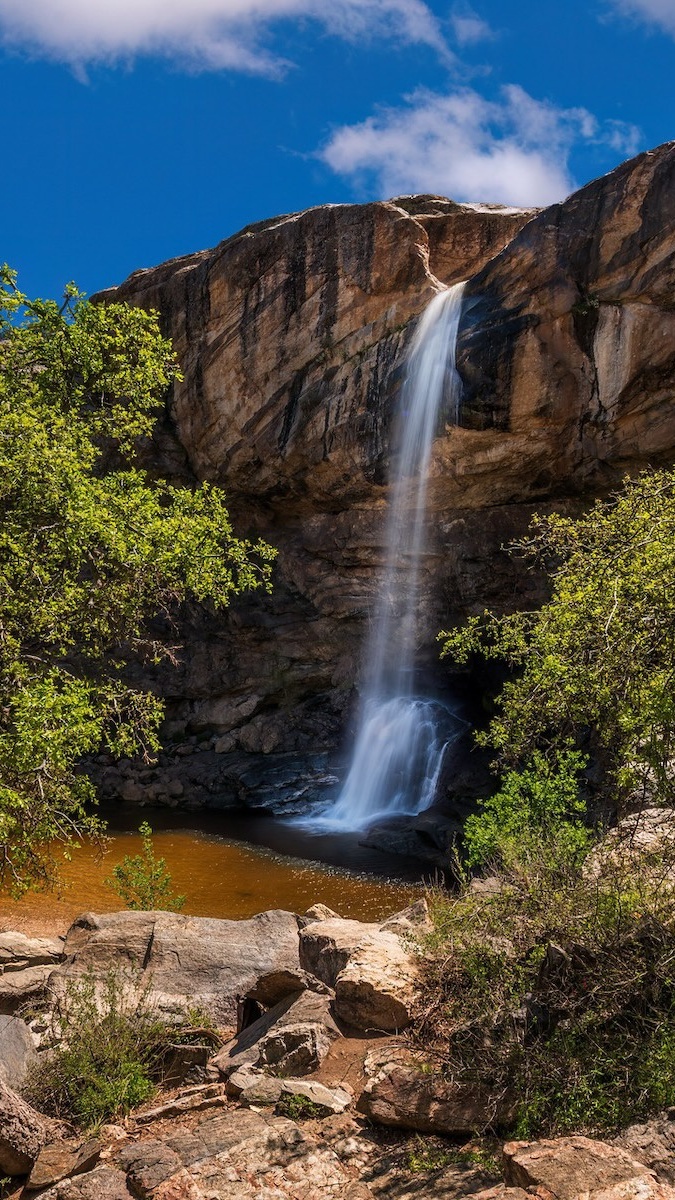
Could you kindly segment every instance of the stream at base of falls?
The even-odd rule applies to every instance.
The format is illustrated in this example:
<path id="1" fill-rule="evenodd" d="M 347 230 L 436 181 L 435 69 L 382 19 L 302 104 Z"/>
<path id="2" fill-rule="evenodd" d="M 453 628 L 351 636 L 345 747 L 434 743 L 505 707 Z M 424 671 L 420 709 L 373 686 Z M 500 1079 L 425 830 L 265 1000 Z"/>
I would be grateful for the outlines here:
<path id="1" fill-rule="evenodd" d="M 101 859 L 90 846 L 81 847 L 63 867 L 63 893 L 34 893 L 15 901 L 0 897 L 0 929 L 15 929 L 34 936 L 64 933 L 74 918 L 86 911 L 111 912 L 124 906 L 105 881 L 115 863 L 142 850 L 137 828 L 144 819 L 152 826 L 155 855 L 165 857 L 175 893 L 186 895 L 184 914 L 242 920 L 267 909 L 281 908 L 302 913 L 314 903 L 322 903 L 346 917 L 364 920 L 381 920 L 420 897 L 423 876 L 431 873 L 422 864 L 360 847 L 356 836 L 307 838 L 272 817 L 236 812 L 175 813 L 169 810 L 135 807 L 104 814 L 110 822 L 108 853 Z"/>

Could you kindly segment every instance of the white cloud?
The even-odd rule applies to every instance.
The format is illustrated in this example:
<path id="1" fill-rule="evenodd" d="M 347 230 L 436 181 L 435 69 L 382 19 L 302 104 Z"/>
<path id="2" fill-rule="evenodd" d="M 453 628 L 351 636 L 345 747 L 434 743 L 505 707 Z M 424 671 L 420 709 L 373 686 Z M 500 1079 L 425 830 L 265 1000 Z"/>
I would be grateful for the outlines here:
<path id="1" fill-rule="evenodd" d="M 668 33 L 675 36 L 675 0 L 610 0 L 614 8 L 623 15 L 636 17 L 659 27 Z"/>
<path id="2" fill-rule="evenodd" d="M 575 186 L 567 162 L 574 143 L 606 144 L 627 155 L 635 151 L 639 134 L 635 127 L 616 122 L 602 124 L 584 108 L 562 109 L 533 98 L 518 85 L 503 87 L 499 101 L 489 101 L 469 87 L 444 95 L 421 90 L 406 98 L 406 107 L 382 109 L 361 123 L 337 129 L 318 155 L 335 172 L 358 181 L 370 194 L 385 196 L 416 192 L 443 194 L 461 201 L 499 202 L 514 205 L 548 205 L 566 196 Z"/>
<path id="3" fill-rule="evenodd" d="M 462 47 L 486 40 L 492 40 L 495 35 L 488 23 L 480 17 L 469 6 L 462 6 L 455 9 L 451 14 L 450 19 L 456 42 Z"/>
<path id="4" fill-rule="evenodd" d="M 311 19 L 330 33 L 352 41 L 372 36 L 397 38 L 400 42 L 428 44 L 449 57 L 437 21 L 423 0 L 0 0 L 0 40 L 5 44 L 81 67 L 91 63 L 133 59 L 138 54 L 157 54 L 204 69 L 229 68 L 268 74 L 279 74 L 287 64 L 264 44 L 274 23 L 287 19 Z"/>

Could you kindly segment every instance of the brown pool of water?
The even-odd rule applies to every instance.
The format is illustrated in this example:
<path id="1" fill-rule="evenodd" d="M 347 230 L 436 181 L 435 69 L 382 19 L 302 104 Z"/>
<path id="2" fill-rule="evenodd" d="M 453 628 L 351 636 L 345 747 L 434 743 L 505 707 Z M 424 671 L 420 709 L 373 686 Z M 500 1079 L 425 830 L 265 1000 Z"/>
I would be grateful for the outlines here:
<path id="1" fill-rule="evenodd" d="M 421 887 L 360 876 L 279 855 L 239 843 L 208 837 L 192 831 L 159 831 L 153 834 L 154 854 L 165 858 L 175 893 L 186 895 L 184 914 L 235 919 L 246 918 L 267 909 L 278 908 L 304 913 L 313 903 L 322 903 L 347 917 L 363 920 L 381 920 L 420 897 Z M 61 867 L 62 887 L 58 892 L 30 893 L 17 902 L 0 895 L 0 929 L 12 929 L 35 935 L 65 932 L 73 919 L 85 911 L 110 912 L 125 906 L 105 881 L 115 864 L 126 855 L 135 855 L 142 849 L 139 834 L 117 833 L 111 835 L 106 855 L 101 856 L 90 846 L 84 845 Z"/>

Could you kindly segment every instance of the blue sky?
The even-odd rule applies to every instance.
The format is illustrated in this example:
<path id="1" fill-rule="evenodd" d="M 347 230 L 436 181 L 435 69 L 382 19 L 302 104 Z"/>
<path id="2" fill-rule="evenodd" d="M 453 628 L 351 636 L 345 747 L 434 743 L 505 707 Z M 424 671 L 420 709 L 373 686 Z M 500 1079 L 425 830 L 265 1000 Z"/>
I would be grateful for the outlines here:
<path id="1" fill-rule="evenodd" d="M 675 137 L 672 79 L 675 65 L 675 0 L 546 0 L 508 5 L 496 0 L 159 0 L 0 0 L 0 36 L 6 116 L 3 132 L 3 240 L 0 256 L 19 270 L 22 285 L 30 294 L 57 295 L 70 278 L 88 293 L 123 279 L 131 270 L 214 244 L 252 221 L 326 202 L 360 201 L 414 191 L 431 191 L 462 199 L 527 204 L 550 203 L 634 153 Z"/>

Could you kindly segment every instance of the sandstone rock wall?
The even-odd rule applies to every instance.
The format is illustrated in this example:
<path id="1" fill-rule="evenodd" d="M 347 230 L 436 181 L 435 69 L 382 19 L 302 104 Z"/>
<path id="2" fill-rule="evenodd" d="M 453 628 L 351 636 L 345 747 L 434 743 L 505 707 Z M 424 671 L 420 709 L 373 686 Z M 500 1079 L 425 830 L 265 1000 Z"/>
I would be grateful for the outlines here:
<path id="1" fill-rule="evenodd" d="M 261 534 L 280 548 L 274 596 L 238 602 L 224 621 L 193 617 L 183 667 L 158 681 L 170 701 L 169 736 L 191 736 L 225 757 L 334 749 L 347 723 L 382 561 L 388 459 L 395 442 L 393 416 L 412 322 L 438 287 L 468 277 L 467 306 L 460 331 L 459 364 L 465 387 L 460 426 L 440 428 L 432 459 L 430 544 L 423 566 L 421 663 L 442 687 L 433 638 L 437 628 L 484 604 L 509 607 L 538 600 L 541 583 L 519 571 L 501 547 L 525 530 L 532 510 L 572 503 L 613 486 L 626 471 L 673 458 L 675 363 L 675 144 L 640 156 L 543 213 L 461 205 L 436 197 L 410 197 L 364 206 L 327 206 L 250 227 L 218 247 L 132 275 L 120 288 L 103 295 L 158 308 L 184 369 L 156 448 L 155 468 L 185 477 L 209 478 L 225 485 L 239 533 Z"/>

